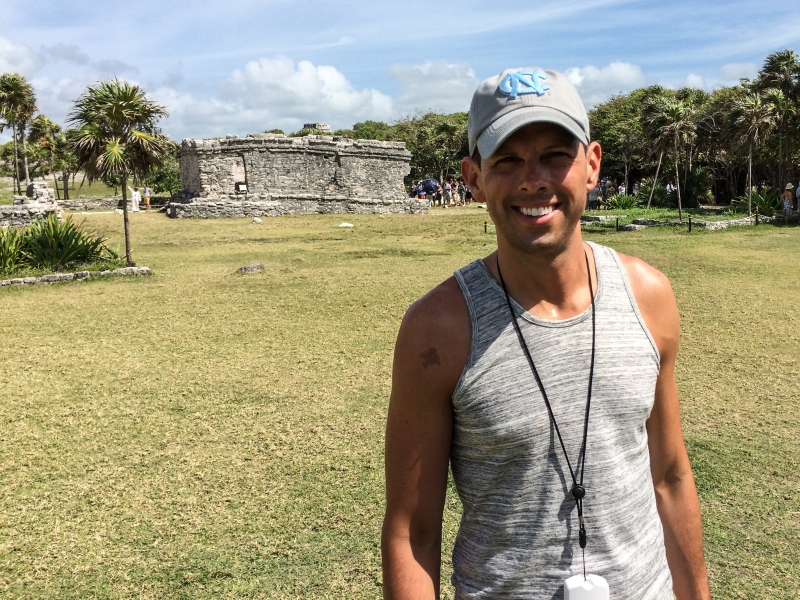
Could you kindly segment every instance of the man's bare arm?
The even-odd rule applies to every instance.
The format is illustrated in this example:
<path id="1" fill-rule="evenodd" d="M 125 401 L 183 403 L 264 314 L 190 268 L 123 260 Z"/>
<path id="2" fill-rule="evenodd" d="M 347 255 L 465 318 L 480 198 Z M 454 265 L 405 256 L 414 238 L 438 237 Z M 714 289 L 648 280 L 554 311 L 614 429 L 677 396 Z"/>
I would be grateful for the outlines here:
<path id="1" fill-rule="evenodd" d="M 453 420 L 451 397 L 466 362 L 470 343 L 470 322 L 467 307 L 456 281 L 451 278 L 422 298 L 409 309 L 402 323 L 395 348 L 392 387 L 386 433 L 386 511 L 382 534 L 383 577 L 384 597 L 388 599 L 431 599 L 439 597 L 442 516 L 445 498 Z"/>
<path id="2" fill-rule="evenodd" d="M 647 426 L 652 477 L 655 489 L 657 505 L 664 532 L 667 558 L 673 581 L 673 588 L 678 600 L 704 600 L 710 598 L 707 573 L 703 553 L 700 505 L 681 429 L 678 393 L 675 375 L 675 365 L 679 343 L 679 318 L 673 292 L 668 280 L 662 273 L 638 259 L 622 256 L 637 303 L 647 326 L 659 350 L 661 361 L 656 387 L 654 404 Z"/>

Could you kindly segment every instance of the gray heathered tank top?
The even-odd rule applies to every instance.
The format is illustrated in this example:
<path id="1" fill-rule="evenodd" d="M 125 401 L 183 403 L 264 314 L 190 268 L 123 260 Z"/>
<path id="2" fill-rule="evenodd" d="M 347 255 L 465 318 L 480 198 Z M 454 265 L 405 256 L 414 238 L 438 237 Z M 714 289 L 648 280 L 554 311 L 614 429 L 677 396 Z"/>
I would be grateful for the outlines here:
<path id="1" fill-rule="evenodd" d="M 542 397 L 514 331 L 503 291 L 481 259 L 454 273 L 468 304 L 472 328 L 472 341 L 467 363 L 452 397 L 454 424 L 451 452 L 451 469 L 464 510 L 453 553 L 453 581 L 458 599 L 563 599 L 563 580 L 582 571 L 577 516 L 570 475 Z M 597 265 L 598 287 L 596 298 L 596 358 L 586 460 L 584 513 L 587 531 L 586 570 L 607 578 L 613 600 L 674 599 L 651 476 L 645 423 L 651 412 L 660 362 L 658 350 L 641 317 L 620 260 L 612 249 L 591 243 Z M 511 301 L 549 398 L 572 463 L 576 463 L 581 444 L 591 351 L 591 307 L 581 315 L 561 321 L 542 320 L 531 315 Z"/>

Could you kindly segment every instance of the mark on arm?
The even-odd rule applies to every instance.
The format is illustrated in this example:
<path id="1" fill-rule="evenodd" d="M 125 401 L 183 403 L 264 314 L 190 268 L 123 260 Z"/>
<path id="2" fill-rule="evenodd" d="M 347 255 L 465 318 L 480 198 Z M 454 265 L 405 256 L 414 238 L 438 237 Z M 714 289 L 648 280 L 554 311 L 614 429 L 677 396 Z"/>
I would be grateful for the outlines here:
<path id="1" fill-rule="evenodd" d="M 420 357 L 422 361 L 422 366 L 426 369 L 430 366 L 437 365 L 441 365 L 440 359 L 436 348 L 431 347 L 427 350 L 420 353 Z"/>

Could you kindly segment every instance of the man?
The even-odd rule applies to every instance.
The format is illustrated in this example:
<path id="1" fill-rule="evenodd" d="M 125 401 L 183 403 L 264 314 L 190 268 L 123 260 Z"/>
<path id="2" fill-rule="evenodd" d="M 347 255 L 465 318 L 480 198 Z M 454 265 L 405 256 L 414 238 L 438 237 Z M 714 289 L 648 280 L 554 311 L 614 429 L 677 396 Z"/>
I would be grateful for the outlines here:
<path id="1" fill-rule="evenodd" d="M 146 207 L 146 211 L 149 212 L 150 210 L 150 200 L 152 192 L 150 188 L 145 184 L 142 192 L 142 196 Z"/>
<path id="2" fill-rule="evenodd" d="M 585 108 L 570 81 L 558 71 L 508 70 L 480 84 L 472 100 L 468 129 L 471 157 L 463 159 L 462 173 L 477 202 L 485 203 L 497 230 L 497 251 L 464 268 L 412 305 L 403 320 L 396 345 L 386 438 L 387 503 L 382 535 L 384 597 L 394 599 L 433 599 L 439 594 L 442 519 L 449 465 L 464 509 L 453 555 L 455 598 L 561 598 L 567 581 L 594 573 L 606 579 L 612 598 L 625 600 L 664 599 L 708 599 L 709 592 L 703 554 L 699 503 L 681 431 L 674 369 L 679 337 L 678 315 L 670 284 L 660 272 L 641 261 L 581 240 L 580 221 L 588 191 L 596 186 L 602 149 L 590 139 Z"/>
<path id="3" fill-rule="evenodd" d="M 588 210 L 595 210 L 599 208 L 599 199 L 601 192 L 599 183 L 597 183 L 588 194 Z"/>
<path id="4" fill-rule="evenodd" d="M 138 187 L 131 188 L 129 185 L 127 188 L 131 194 L 131 206 L 132 212 L 139 212 L 140 210 L 141 193 L 139 191 Z"/>
<path id="5" fill-rule="evenodd" d="M 800 183 L 795 190 L 795 208 L 796 210 L 800 210 Z"/>
<path id="6" fill-rule="evenodd" d="M 444 202 L 445 206 L 449 206 L 452 201 L 452 186 L 450 181 L 446 181 L 444 187 Z"/>

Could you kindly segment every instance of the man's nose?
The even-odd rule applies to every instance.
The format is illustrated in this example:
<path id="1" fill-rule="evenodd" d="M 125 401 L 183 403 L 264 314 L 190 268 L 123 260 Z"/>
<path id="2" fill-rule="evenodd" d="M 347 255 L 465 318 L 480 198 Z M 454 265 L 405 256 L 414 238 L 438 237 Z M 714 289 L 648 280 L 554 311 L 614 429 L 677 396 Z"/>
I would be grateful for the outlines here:
<path id="1" fill-rule="evenodd" d="M 537 193 L 547 188 L 547 174 L 546 170 L 539 159 L 531 159 L 525 161 L 522 167 L 522 171 L 519 186 L 519 191 L 530 193 Z"/>

